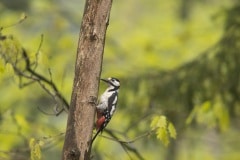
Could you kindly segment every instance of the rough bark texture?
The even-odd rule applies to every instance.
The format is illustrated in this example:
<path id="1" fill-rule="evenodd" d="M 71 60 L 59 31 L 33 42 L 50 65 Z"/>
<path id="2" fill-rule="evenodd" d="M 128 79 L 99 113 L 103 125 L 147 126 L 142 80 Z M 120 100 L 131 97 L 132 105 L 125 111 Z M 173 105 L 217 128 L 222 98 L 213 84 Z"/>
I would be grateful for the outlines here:
<path id="1" fill-rule="evenodd" d="M 97 99 L 98 87 L 101 70 L 102 60 L 104 48 L 106 30 L 108 25 L 108 21 L 112 2 L 112 0 L 86 0 L 85 8 L 80 31 L 80 36 L 78 46 L 76 62 L 75 67 L 75 75 L 72 95 L 69 113 L 67 126 L 65 140 L 62 157 L 63 160 L 86 160 L 90 159 L 91 147 L 91 142 L 94 119 L 95 106 Z"/>

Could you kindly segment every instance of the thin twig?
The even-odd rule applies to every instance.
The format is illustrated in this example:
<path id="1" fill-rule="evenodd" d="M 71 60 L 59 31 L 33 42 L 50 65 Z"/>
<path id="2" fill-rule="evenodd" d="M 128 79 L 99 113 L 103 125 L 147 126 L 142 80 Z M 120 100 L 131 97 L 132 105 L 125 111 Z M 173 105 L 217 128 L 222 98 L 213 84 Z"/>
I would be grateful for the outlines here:
<path id="1" fill-rule="evenodd" d="M 151 135 L 154 131 L 155 133 L 155 129 L 154 129 L 150 131 L 148 131 L 138 136 L 133 139 L 129 140 L 120 140 L 116 137 L 117 138 L 113 137 L 113 138 L 106 136 L 102 135 L 98 135 L 101 137 L 114 141 L 121 143 L 130 144 L 135 142 L 145 137 Z M 112 131 L 105 129 L 105 130 L 108 134 L 112 136 Z"/>
<path id="2" fill-rule="evenodd" d="M 53 116 L 57 114 L 55 113 L 48 113 L 43 110 L 42 110 L 40 106 L 37 106 L 38 110 L 44 114 L 46 115 Z"/>
<path id="3" fill-rule="evenodd" d="M 0 33 L 2 29 L 3 31 L 3 29 L 12 27 L 22 23 L 23 21 L 27 19 L 27 16 L 25 15 L 21 17 L 20 18 L 17 22 L 16 22 L 12 24 L 2 27 L 0 27 Z"/>
<path id="4" fill-rule="evenodd" d="M 41 33 L 41 38 L 38 49 L 37 50 L 35 56 L 35 61 L 33 69 L 34 70 L 37 68 L 38 64 L 38 59 L 41 47 L 42 47 L 44 35 L 42 34 Z"/>
<path id="5" fill-rule="evenodd" d="M 120 144 L 124 150 L 124 151 L 128 150 L 127 151 L 130 151 L 136 155 L 140 160 L 144 160 L 143 156 L 134 148 L 128 145 L 129 144 L 128 141 L 119 141 L 117 136 L 112 132 L 109 130 L 105 129 L 105 132 L 108 134 L 112 137 L 114 137 L 110 140 L 114 140 Z M 134 143 L 132 142 L 136 142 L 132 140 L 131 142 Z M 129 153 L 127 152 L 126 153 L 129 155 Z M 142 135 L 141 137 L 143 137 Z M 138 139 L 140 139 L 139 137 Z"/>

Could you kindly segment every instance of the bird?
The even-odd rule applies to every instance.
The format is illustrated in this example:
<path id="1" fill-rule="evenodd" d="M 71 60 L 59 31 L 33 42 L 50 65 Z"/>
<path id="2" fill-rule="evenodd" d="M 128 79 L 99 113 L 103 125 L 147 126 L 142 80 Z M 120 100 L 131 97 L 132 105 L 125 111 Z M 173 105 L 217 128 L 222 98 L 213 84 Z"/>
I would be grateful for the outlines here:
<path id="1" fill-rule="evenodd" d="M 118 100 L 118 94 L 120 86 L 120 82 L 117 78 L 111 77 L 107 79 L 99 79 L 108 84 L 108 87 L 101 96 L 98 104 L 96 107 L 97 116 L 96 127 L 97 132 L 93 138 L 92 137 L 92 142 L 95 140 L 99 133 L 103 131 L 103 130 L 107 125 L 110 121 L 116 109 L 116 107 Z"/>

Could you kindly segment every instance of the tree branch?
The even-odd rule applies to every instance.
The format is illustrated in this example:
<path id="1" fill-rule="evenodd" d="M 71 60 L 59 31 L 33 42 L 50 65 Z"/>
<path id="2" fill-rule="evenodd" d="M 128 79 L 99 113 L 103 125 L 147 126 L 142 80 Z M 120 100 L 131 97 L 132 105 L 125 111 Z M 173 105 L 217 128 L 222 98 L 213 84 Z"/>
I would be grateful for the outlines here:
<path id="1" fill-rule="evenodd" d="M 68 112 L 69 108 L 69 104 L 63 95 L 61 94 L 56 85 L 52 80 L 52 75 L 50 71 L 49 69 L 49 71 L 50 79 L 47 78 L 36 71 L 35 71 L 38 65 L 38 57 L 43 41 L 43 35 L 41 35 L 41 40 L 37 51 L 35 57 L 36 55 L 36 61 L 32 63 L 25 49 L 21 47 L 21 48 L 18 52 L 18 50 L 14 53 L 9 54 L 7 49 L 2 51 L 6 51 L 4 52 L 0 52 L 0 56 L 4 59 L 5 63 L 10 63 L 12 66 L 14 70 L 15 74 L 17 74 L 19 78 L 19 86 L 20 88 L 25 87 L 36 82 L 50 95 L 52 96 L 55 101 L 59 101 L 64 105 L 62 105 L 60 110 L 55 113 L 56 117 L 64 111 Z M 2 36 L 1 34 L 1 37 L 5 37 L 0 39 L 2 41 L 9 40 L 13 40 L 7 43 L 14 43 L 14 41 L 12 37 L 6 36 Z M 24 83 L 22 83 L 22 78 L 26 78 L 24 79 L 30 80 L 30 82 Z M 17 49 L 19 47 L 17 46 L 13 46 Z M 24 63 L 24 68 L 22 64 L 22 63 Z M 12 56 L 16 56 L 17 57 L 12 57 Z M 11 52 L 10 49 L 9 52 Z"/>

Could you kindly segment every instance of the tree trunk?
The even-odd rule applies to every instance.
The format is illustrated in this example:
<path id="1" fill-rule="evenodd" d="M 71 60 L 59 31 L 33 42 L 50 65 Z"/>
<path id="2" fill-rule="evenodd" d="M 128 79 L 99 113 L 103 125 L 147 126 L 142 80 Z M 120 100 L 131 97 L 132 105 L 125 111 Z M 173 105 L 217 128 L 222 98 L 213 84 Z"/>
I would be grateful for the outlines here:
<path id="1" fill-rule="evenodd" d="M 107 29 L 111 6 L 113 0 L 86 0 L 86 2 L 82 21 L 78 46 L 76 62 L 75 67 L 75 74 L 73 88 L 69 113 L 66 132 L 64 145 L 62 155 L 62 160 L 86 160 L 90 159 L 92 133 L 94 121 L 94 117 L 95 107 L 97 101 L 98 87 L 101 70 L 105 39 L 106 29 Z"/>

